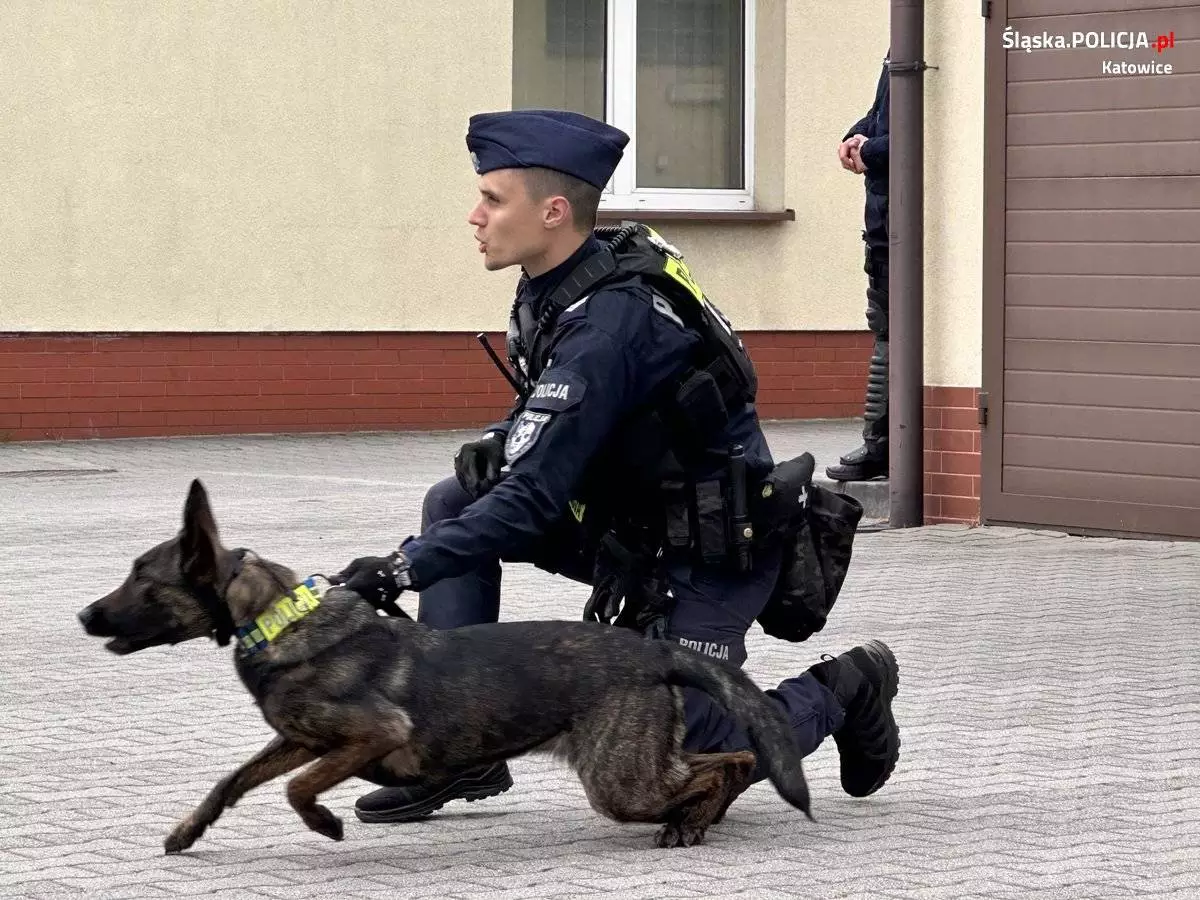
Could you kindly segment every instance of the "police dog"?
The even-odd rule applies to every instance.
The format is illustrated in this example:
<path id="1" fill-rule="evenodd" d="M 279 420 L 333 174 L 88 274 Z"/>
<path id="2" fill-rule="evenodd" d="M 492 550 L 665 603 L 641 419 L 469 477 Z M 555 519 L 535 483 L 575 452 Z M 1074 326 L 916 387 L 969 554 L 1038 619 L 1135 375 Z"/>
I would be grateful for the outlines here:
<path id="1" fill-rule="evenodd" d="M 223 548 L 204 486 L 197 480 L 191 484 L 180 533 L 137 557 L 124 584 L 78 613 L 87 634 L 112 638 L 104 646 L 117 655 L 208 636 L 225 645 L 236 630 L 234 661 L 239 676 L 277 736 L 253 758 L 219 782 L 163 842 L 168 854 L 187 849 L 248 790 L 311 762 L 287 784 L 287 799 L 308 828 L 337 841 L 343 837 L 342 821 L 316 800 L 320 793 L 355 775 L 386 785 L 441 776 L 534 751 L 552 752 L 576 769 L 593 809 L 618 822 L 662 823 L 656 845 L 671 848 L 696 844 L 750 782 L 757 761 L 784 799 L 811 817 L 800 753 L 783 712 L 740 670 L 675 644 L 598 623 L 547 621 L 489 624 L 438 632 L 407 618 L 385 616 L 348 589 L 313 580 L 305 587 L 292 571 L 247 551 Z M 748 729 L 753 751 L 695 754 L 683 751 L 682 687 L 694 687 L 714 698 Z"/>

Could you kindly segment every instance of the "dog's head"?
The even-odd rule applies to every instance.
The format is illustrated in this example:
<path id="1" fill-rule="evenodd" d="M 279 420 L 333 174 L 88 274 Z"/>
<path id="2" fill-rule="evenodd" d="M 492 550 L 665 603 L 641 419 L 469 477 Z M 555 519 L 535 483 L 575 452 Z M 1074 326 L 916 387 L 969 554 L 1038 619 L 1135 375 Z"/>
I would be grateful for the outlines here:
<path id="1" fill-rule="evenodd" d="M 137 557 L 123 585 L 83 609 L 77 616 L 88 635 L 113 638 L 104 646 L 120 656 L 157 645 L 172 644 L 200 637 L 215 636 L 220 643 L 227 643 L 232 626 L 227 608 L 219 597 L 219 588 L 229 580 L 238 556 L 222 547 L 205 488 L 198 479 L 192 482 L 185 506 L 181 532 Z"/>

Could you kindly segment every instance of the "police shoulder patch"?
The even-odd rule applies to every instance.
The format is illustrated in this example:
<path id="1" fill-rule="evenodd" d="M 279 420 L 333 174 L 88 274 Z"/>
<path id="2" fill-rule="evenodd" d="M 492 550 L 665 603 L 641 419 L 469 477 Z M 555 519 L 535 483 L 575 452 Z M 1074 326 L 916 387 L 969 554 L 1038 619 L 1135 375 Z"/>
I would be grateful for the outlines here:
<path id="1" fill-rule="evenodd" d="M 506 462 L 510 465 L 514 463 L 528 452 L 536 443 L 546 425 L 552 419 L 552 414 L 548 413 L 531 411 L 527 409 L 521 412 L 508 434 L 505 444 L 505 454 Z"/>
<path id="2" fill-rule="evenodd" d="M 562 412 L 572 408 L 582 402 L 586 388 L 585 382 L 575 373 L 562 369 L 552 369 L 545 370 L 531 392 L 526 404 L 527 409 L 554 412 Z"/>

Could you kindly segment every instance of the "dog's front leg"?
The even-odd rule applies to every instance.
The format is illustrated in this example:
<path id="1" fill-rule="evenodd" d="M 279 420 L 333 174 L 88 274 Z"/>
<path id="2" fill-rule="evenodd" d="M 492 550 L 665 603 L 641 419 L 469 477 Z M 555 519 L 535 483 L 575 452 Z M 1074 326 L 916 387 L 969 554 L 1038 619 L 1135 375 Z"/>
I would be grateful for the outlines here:
<path id="1" fill-rule="evenodd" d="M 343 836 L 342 820 L 316 801 L 319 794 L 355 775 L 368 763 L 398 749 L 394 740 L 346 743 L 324 755 L 288 783 L 287 796 L 290 804 L 310 829 L 339 842 Z"/>
<path id="2" fill-rule="evenodd" d="M 220 781 L 210 792 L 202 803 L 174 829 L 164 842 L 166 854 L 176 853 L 189 848 L 220 815 L 226 807 L 233 807 L 246 792 L 314 759 L 314 753 L 278 735 L 267 746 L 244 765 Z"/>

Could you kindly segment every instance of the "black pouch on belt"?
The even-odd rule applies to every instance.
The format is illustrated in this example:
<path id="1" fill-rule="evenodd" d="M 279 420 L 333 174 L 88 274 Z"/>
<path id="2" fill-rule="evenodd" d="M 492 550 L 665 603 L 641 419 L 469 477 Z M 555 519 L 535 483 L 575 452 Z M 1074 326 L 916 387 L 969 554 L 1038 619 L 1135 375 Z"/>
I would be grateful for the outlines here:
<path id="1" fill-rule="evenodd" d="M 666 545 L 673 550 L 682 550 L 688 548 L 691 542 L 690 503 L 690 491 L 685 483 L 678 481 L 664 481 L 661 487 L 664 509 Z"/>
<path id="2" fill-rule="evenodd" d="M 811 485 L 809 502 L 804 516 L 796 520 L 783 539 L 783 560 L 779 577 L 770 599 L 757 620 L 767 635 L 794 642 L 803 641 L 822 629 L 843 585 L 851 558 L 853 541 L 864 509 L 859 502 L 848 495 L 836 493 Z"/>
<path id="3" fill-rule="evenodd" d="M 697 531 L 697 543 L 701 561 L 707 565 L 719 566 L 726 561 L 729 545 L 726 529 L 727 520 L 723 487 L 720 480 L 711 480 L 695 484 Z"/>
<path id="4" fill-rule="evenodd" d="M 810 453 L 806 452 L 797 457 L 777 465 L 751 494 L 752 503 L 751 512 L 757 538 L 763 539 L 786 530 L 793 521 L 805 514 L 810 497 L 815 461 Z"/>

